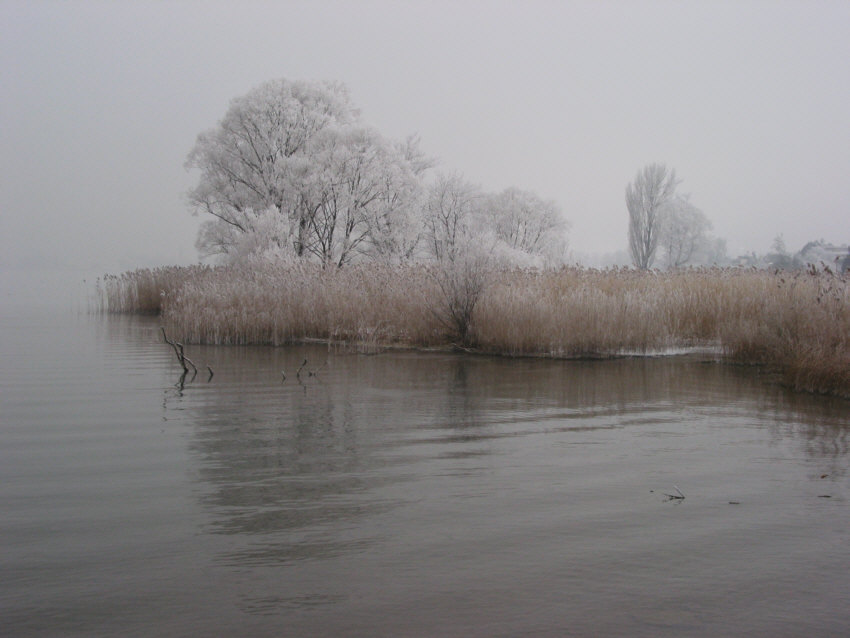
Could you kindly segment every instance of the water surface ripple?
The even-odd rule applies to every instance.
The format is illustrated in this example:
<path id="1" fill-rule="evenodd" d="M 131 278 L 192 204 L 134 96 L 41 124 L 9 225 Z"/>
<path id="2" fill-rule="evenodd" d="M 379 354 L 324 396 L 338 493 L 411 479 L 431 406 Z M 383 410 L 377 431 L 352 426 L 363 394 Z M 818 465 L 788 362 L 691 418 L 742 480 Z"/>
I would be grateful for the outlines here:
<path id="1" fill-rule="evenodd" d="M 179 369 L 154 320 L 9 314 L 0 315 L 0 574 L 0 614 L 4 636 L 226 635 L 349 636 L 811 636 L 846 635 L 850 625 L 850 541 L 848 530 L 848 402 L 787 393 L 750 370 L 676 357 L 591 362 L 526 360 L 401 352 L 369 356 L 311 345 L 283 348 L 189 347 L 189 357 L 215 370 L 179 387 Z"/>

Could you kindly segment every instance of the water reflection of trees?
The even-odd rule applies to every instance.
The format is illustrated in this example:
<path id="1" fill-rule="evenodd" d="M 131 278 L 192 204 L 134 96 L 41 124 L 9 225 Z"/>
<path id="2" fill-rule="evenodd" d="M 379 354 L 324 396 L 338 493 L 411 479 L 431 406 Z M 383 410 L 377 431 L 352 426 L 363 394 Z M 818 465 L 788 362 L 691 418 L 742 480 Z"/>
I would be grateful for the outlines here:
<path id="1" fill-rule="evenodd" d="M 397 353 L 374 356 L 329 353 L 323 348 L 218 348 L 203 352 L 216 370 L 215 383 L 192 389 L 178 409 L 190 410 L 205 502 L 213 516 L 212 532 L 244 536 L 228 560 L 278 565 L 363 549 L 386 533 L 386 516 L 413 496 L 403 487 L 422 471 L 418 463 L 443 462 L 460 473 L 481 470 L 499 437 L 538 433 L 552 427 L 580 429 L 626 427 L 632 418 L 656 419 L 675 411 L 694 409 L 713 414 L 754 414 L 802 442 L 809 456 L 838 458 L 847 454 L 846 402 L 789 394 L 749 369 L 675 359 L 630 359 L 607 361 L 560 361 L 414 353 Z M 319 375 L 296 382 L 291 375 L 305 356 L 312 362 L 329 360 Z M 282 383 L 280 370 L 291 371 Z"/>
<path id="2" fill-rule="evenodd" d="M 253 540 L 228 557 L 241 563 L 275 564 L 347 551 L 367 541 L 363 538 L 341 539 L 321 532 L 322 528 L 382 507 L 359 502 L 358 495 L 375 483 L 367 454 L 359 444 L 352 398 L 344 391 L 329 392 L 327 386 L 317 377 L 305 377 L 309 383 L 283 382 L 279 369 L 296 370 L 295 357 L 279 357 L 285 350 L 251 349 L 227 349 L 226 361 L 220 361 L 222 381 L 209 389 L 193 407 L 195 426 L 194 449 L 201 454 L 200 477 L 208 488 L 203 501 L 215 515 L 210 531 L 225 534 L 240 534 Z"/>

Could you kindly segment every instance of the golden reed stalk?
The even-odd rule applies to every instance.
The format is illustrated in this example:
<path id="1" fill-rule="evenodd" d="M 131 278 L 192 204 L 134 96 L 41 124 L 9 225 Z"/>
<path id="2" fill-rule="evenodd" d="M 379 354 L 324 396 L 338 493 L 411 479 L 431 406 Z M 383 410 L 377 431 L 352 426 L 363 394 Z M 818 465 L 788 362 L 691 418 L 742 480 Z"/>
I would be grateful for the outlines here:
<path id="1" fill-rule="evenodd" d="M 767 366 L 781 374 L 785 383 L 795 389 L 850 397 L 850 290 L 846 276 L 814 268 L 794 274 L 751 269 L 691 269 L 668 272 L 605 269 L 564 268 L 559 270 L 498 269 L 487 273 L 487 285 L 474 310 L 465 344 L 481 352 L 513 356 L 594 357 L 699 346 L 717 347 L 729 361 Z M 100 304 L 106 312 L 161 313 L 170 333 L 186 343 L 281 345 L 315 338 L 359 346 L 447 347 L 457 340 L 442 317 L 444 301 L 434 266 L 366 264 L 327 270 L 305 263 L 268 263 L 258 261 L 239 265 L 138 270 L 103 280 Z"/>

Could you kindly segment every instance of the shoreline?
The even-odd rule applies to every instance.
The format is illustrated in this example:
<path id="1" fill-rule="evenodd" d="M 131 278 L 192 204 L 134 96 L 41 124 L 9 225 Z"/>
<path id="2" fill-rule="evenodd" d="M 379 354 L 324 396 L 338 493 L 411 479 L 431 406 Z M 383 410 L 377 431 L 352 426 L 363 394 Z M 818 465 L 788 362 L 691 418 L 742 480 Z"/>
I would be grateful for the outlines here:
<path id="1" fill-rule="evenodd" d="M 671 356 L 694 356 L 722 362 L 759 366 L 780 375 L 783 385 L 799 391 L 850 398 L 850 284 L 847 275 L 813 269 L 794 273 L 735 268 L 690 269 L 666 272 L 625 269 L 598 270 L 566 267 L 554 270 L 484 269 L 470 273 L 444 264 L 366 264 L 328 270 L 306 262 L 254 262 L 215 267 L 197 266 L 134 271 L 105 279 L 99 291 L 101 313 L 159 314 L 170 336 L 186 344 L 280 345 L 299 342 L 333 344 L 366 353 L 382 350 L 461 351 L 477 355 L 582 360 Z"/>

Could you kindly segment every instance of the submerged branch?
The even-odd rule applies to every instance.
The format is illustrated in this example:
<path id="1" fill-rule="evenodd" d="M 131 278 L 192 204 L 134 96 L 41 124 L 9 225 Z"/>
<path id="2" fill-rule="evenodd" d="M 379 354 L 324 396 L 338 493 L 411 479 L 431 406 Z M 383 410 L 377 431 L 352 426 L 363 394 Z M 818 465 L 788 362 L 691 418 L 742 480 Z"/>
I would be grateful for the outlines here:
<path id="1" fill-rule="evenodd" d="M 189 382 L 194 380 L 198 372 L 198 368 L 194 362 L 185 355 L 184 347 L 182 343 L 169 340 L 164 327 L 160 327 L 165 342 L 173 348 L 178 361 L 183 369 L 179 384 L 182 389 L 191 366 L 192 376 Z M 207 381 L 208 382 L 213 378 L 214 373 L 211 367 L 207 366 L 209 374 Z"/>
<path id="2" fill-rule="evenodd" d="M 664 495 L 668 497 L 669 500 L 683 500 L 685 499 L 685 495 L 681 492 L 677 486 L 673 486 L 675 491 L 677 492 L 677 495 L 675 495 L 664 493 Z"/>
<path id="3" fill-rule="evenodd" d="M 161 331 L 165 342 L 173 348 L 180 364 L 185 372 L 189 371 L 187 364 L 191 366 L 195 374 L 197 374 L 197 366 L 189 358 L 185 356 L 183 344 L 169 340 L 164 327 L 161 327 Z"/>

